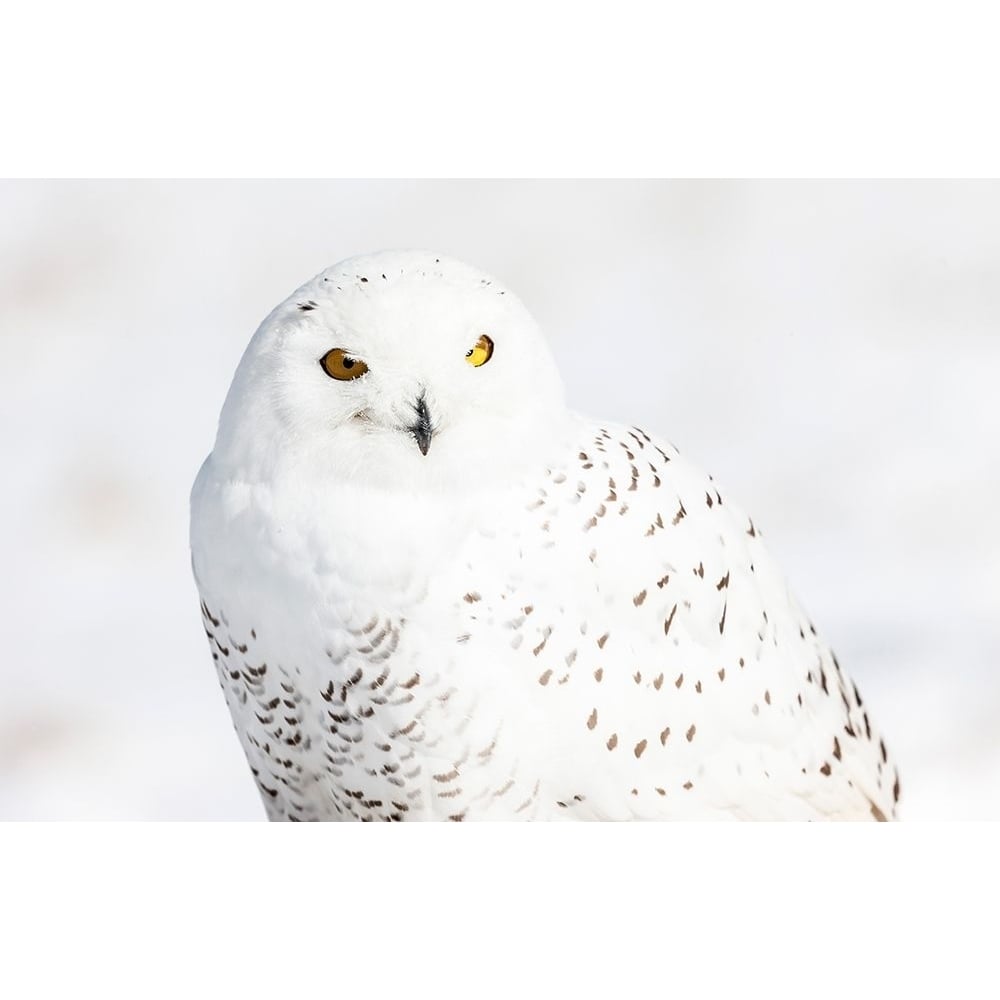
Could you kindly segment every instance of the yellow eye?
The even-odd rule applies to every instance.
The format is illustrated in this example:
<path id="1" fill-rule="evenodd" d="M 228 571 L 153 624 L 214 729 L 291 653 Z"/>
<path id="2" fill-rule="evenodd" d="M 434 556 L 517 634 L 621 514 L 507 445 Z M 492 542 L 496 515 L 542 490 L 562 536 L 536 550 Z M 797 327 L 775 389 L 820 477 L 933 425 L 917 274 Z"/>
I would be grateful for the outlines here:
<path id="1" fill-rule="evenodd" d="M 343 349 L 332 349 L 321 358 L 320 363 L 327 375 L 334 379 L 344 381 L 359 378 L 368 372 L 368 368 L 365 362 L 347 355 Z"/>
<path id="2" fill-rule="evenodd" d="M 479 367 L 487 363 L 490 359 L 492 355 L 494 346 L 491 338 L 486 335 L 481 335 L 474 346 L 464 355 L 468 363 L 475 367 Z"/>

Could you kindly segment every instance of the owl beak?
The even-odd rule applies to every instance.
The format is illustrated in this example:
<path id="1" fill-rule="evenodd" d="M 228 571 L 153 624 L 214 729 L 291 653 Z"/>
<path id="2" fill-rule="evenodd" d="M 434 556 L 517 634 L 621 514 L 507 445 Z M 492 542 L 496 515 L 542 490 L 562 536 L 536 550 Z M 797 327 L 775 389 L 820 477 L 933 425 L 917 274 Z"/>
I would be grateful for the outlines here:
<path id="1" fill-rule="evenodd" d="M 417 419 L 415 423 L 406 428 L 414 437 L 422 455 L 427 456 L 433 434 L 430 415 L 424 395 L 422 393 L 414 405 Z"/>

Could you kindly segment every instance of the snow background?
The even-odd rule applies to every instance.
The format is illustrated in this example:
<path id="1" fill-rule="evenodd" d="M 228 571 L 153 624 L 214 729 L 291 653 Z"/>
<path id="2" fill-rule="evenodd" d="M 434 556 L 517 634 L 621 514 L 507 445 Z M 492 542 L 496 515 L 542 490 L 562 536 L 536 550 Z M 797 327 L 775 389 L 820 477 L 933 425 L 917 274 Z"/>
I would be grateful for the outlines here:
<path id="1" fill-rule="evenodd" d="M 0 182 L 0 442 L 6 471 L 1 496 L 0 819 L 260 819 L 264 815 L 211 668 L 187 552 L 187 491 L 213 439 L 218 412 L 245 343 L 268 311 L 308 277 L 348 255 L 388 247 L 430 247 L 492 271 L 523 298 L 548 332 L 576 408 L 661 432 L 704 467 L 752 514 L 809 612 L 861 689 L 901 766 L 904 819 L 1000 818 L 1000 400 L 1000 184 L 992 182 L 117 182 Z"/>

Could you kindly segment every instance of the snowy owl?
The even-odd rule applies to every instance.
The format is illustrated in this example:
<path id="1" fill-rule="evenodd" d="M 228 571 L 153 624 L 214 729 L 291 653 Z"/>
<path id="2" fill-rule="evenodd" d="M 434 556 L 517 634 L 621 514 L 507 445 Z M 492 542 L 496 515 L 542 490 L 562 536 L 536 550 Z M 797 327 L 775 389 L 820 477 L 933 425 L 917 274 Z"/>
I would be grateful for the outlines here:
<path id="1" fill-rule="evenodd" d="M 356 257 L 323 271 L 273 310 L 250 340 L 223 407 L 214 448 L 197 476 L 192 495 L 191 548 L 203 619 L 221 687 L 270 820 L 563 819 L 890 819 L 899 798 L 899 777 L 859 693 L 789 591 L 752 521 L 670 443 L 640 428 L 584 418 L 568 410 L 554 361 L 535 322 L 512 292 L 475 268 L 431 253 L 407 251 Z"/>

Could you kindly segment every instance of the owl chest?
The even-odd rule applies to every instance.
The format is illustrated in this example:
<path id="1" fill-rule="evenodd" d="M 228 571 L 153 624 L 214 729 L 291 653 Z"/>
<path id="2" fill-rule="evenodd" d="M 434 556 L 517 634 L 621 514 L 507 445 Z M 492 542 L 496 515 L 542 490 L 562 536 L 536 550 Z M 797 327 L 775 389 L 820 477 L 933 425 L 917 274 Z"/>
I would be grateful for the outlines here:
<path id="1" fill-rule="evenodd" d="M 506 741 L 499 739 L 501 721 L 492 698 L 477 686 L 477 674 L 464 654 L 467 642 L 455 602 L 438 596 L 451 588 L 428 577 L 401 574 L 395 589 L 331 570 L 324 573 L 322 589 L 309 593 L 303 581 L 292 577 L 267 594 L 248 587 L 236 603 L 211 602 L 207 624 L 226 650 L 214 649 L 227 700 L 268 812 L 273 818 L 391 820 L 425 818 L 466 818 L 475 798 L 515 789 Z M 531 797 L 532 787 L 516 790 L 524 793 L 514 807 Z"/>

